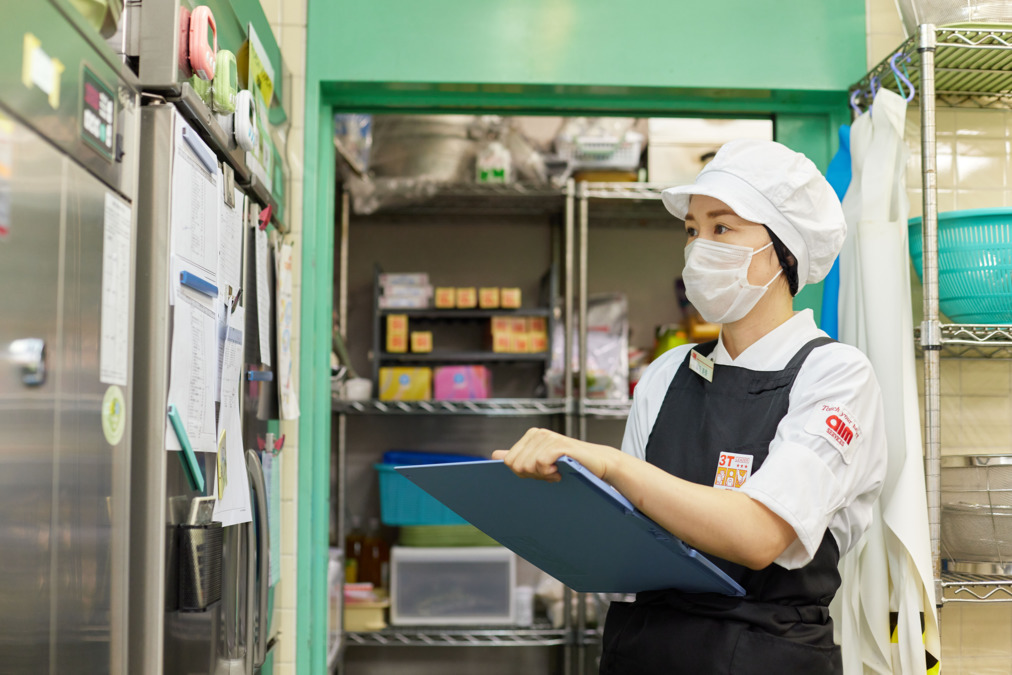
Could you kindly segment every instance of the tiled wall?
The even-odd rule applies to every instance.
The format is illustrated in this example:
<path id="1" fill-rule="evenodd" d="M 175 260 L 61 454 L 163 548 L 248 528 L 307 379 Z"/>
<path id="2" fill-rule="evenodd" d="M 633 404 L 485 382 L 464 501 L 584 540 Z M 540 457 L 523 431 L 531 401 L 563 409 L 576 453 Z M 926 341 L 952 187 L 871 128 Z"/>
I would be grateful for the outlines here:
<path id="1" fill-rule="evenodd" d="M 294 315 L 293 330 L 295 387 L 298 392 L 300 319 L 301 313 L 301 276 L 304 118 L 305 83 L 306 0 L 261 0 L 263 9 L 281 49 L 284 60 L 292 75 L 292 109 L 288 111 L 291 121 L 287 141 L 287 160 L 291 171 L 287 187 L 287 219 L 292 231 L 287 237 L 294 247 Z M 275 602 L 278 609 L 276 620 L 280 620 L 280 651 L 275 657 L 275 675 L 295 675 L 295 666 L 297 583 L 297 551 L 298 459 L 299 455 L 298 422 L 281 422 L 281 433 L 285 435 L 285 447 L 280 456 L 282 460 L 281 523 L 282 579 L 276 591 Z"/>
<path id="2" fill-rule="evenodd" d="M 1012 111 L 938 108 L 936 112 L 938 211 L 1012 206 Z M 942 358 L 941 367 L 941 437 L 943 454 L 995 454 L 1012 452 L 1012 363 L 1007 360 Z M 942 668 L 946 675 L 1006 675 L 1012 671 L 1012 604 L 948 603 L 941 612 Z M 893 0 L 867 0 L 869 68 L 887 58 L 906 38 Z M 907 180 L 912 216 L 922 215 L 919 112 L 915 106 L 907 114 L 906 139 L 911 152 Z"/>

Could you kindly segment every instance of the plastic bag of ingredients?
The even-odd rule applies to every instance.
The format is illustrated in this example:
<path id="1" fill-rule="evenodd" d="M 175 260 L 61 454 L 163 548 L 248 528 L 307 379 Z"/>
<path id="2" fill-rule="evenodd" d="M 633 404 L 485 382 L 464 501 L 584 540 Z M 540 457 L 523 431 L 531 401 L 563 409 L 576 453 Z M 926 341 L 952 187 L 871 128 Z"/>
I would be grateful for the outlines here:
<path id="1" fill-rule="evenodd" d="M 628 360 L 628 305 L 626 296 L 621 293 L 595 294 L 588 298 L 587 321 L 587 398 L 614 400 L 627 399 L 629 395 L 628 376 L 629 367 Z M 544 378 L 551 398 L 559 398 L 565 395 L 564 370 L 564 327 L 557 323 L 552 338 L 552 362 Z M 575 331 L 572 340 L 572 367 L 574 379 L 573 387 L 574 395 L 578 394 L 580 358 L 579 351 L 579 336 Z"/>

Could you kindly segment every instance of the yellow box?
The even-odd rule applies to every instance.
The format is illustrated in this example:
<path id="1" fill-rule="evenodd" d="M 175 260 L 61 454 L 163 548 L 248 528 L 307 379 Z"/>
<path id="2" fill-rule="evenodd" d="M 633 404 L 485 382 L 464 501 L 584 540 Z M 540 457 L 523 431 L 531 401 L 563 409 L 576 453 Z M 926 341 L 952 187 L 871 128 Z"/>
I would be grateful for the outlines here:
<path id="1" fill-rule="evenodd" d="M 527 332 L 532 333 L 547 333 L 547 319 L 544 317 L 528 317 L 527 322 Z"/>
<path id="2" fill-rule="evenodd" d="M 501 288 L 500 293 L 500 304 L 502 308 L 513 309 L 521 308 L 521 290 L 518 288 Z"/>
<path id="3" fill-rule="evenodd" d="M 494 353 L 510 353 L 512 349 L 511 334 L 507 332 L 502 332 L 498 333 L 493 333 L 492 339 L 493 339 L 492 345 Z"/>
<path id="4" fill-rule="evenodd" d="M 527 333 L 512 333 L 510 336 L 510 353 L 528 353 L 529 349 L 529 337 Z"/>
<path id="5" fill-rule="evenodd" d="M 432 383 L 432 369 L 424 367 L 381 367 L 379 371 L 379 399 L 386 401 L 415 401 L 431 399 Z"/>
<path id="6" fill-rule="evenodd" d="M 386 326 L 388 335 L 393 334 L 399 334 L 406 335 L 408 330 L 408 319 L 407 315 L 399 314 L 392 314 L 387 316 L 387 322 Z"/>
<path id="7" fill-rule="evenodd" d="M 528 332 L 527 323 L 527 319 L 523 317 L 510 318 L 510 327 L 509 332 L 513 334 L 525 334 Z"/>
<path id="8" fill-rule="evenodd" d="M 456 307 L 456 289 L 451 287 L 436 287 L 434 293 L 434 303 L 436 308 L 441 309 L 451 309 Z"/>
<path id="9" fill-rule="evenodd" d="M 406 353 L 408 345 L 408 335 L 401 333 L 396 333 L 394 334 L 388 333 L 386 337 L 386 351 L 389 353 Z"/>
<path id="10" fill-rule="evenodd" d="M 502 334 L 507 334 L 511 332 L 511 327 L 512 319 L 509 317 L 493 317 L 491 321 L 491 330 L 493 334 L 501 333 Z"/>
<path id="11" fill-rule="evenodd" d="M 390 603 L 389 598 L 381 601 L 364 601 L 346 602 L 344 608 L 344 620 L 343 624 L 344 630 L 351 632 L 364 632 L 381 630 L 387 626 L 385 612 Z"/>
<path id="12" fill-rule="evenodd" d="M 477 307 L 477 290 L 473 287 L 462 287 L 456 289 L 456 307 L 459 309 L 471 309 Z"/>
<path id="13" fill-rule="evenodd" d="M 483 309 L 495 309 L 500 307 L 500 291 L 498 287 L 493 287 L 489 288 L 479 288 L 479 307 Z"/>
<path id="14" fill-rule="evenodd" d="M 539 353 L 546 352 L 548 348 L 547 333 L 537 332 L 528 334 L 529 340 L 529 353 Z"/>
<path id="15" fill-rule="evenodd" d="M 412 331 L 410 335 L 410 344 L 412 353 L 427 353 L 432 351 L 433 347 L 433 340 L 431 331 Z"/>

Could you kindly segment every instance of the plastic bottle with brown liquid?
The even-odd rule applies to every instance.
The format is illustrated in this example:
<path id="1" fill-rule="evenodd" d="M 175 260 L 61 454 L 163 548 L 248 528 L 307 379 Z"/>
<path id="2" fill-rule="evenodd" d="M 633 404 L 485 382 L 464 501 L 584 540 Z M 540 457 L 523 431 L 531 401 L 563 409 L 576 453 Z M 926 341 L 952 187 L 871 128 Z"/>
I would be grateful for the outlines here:
<path id="1" fill-rule="evenodd" d="M 361 517 L 353 515 L 349 519 L 349 529 L 345 537 L 345 583 L 355 583 L 361 581 L 361 567 L 365 536 L 361 526 Z"/>
<path id="2" fill-rule="evenodd" d="M 386 588 L 388 583 L 389 551 L 389 546 L 381 535 L 379 519 L 371 517 L 363 545 L 358 578 L 358 582 L 372 582 L 375 588 Z"/>

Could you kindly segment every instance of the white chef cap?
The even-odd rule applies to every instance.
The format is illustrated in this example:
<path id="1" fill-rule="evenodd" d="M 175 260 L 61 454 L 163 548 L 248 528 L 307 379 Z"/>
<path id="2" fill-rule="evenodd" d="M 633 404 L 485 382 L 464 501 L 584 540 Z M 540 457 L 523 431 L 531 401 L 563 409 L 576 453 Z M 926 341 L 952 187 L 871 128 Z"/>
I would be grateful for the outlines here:
<path id="1" fill-rule="evenodd" d="M 810 159 L 777 142 L 757 140 L 734 140 L 723 145 L 711 161 L 700 173 L 693 184 L 670 188 L 662 191 L 662 201 L 670 213 L 683 221 L 687 213 L 690 197 L 695 194 L 710 196 L 725 203 L 739 216 L 747 220 L 765 225 L 778 237 L 797 260 L 798 291 L 807 283 L 817 283 L 827 275 L 843 244 L 847 228 L 839 199 L 828 182 Z"/>

